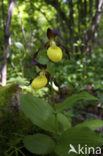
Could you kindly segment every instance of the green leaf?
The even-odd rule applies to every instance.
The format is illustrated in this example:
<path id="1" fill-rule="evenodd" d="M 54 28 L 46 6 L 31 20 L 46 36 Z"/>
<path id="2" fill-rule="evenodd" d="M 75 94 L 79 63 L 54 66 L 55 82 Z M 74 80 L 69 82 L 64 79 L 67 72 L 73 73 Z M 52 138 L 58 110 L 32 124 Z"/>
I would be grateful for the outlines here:
<path id="1" fill-rule="evenodd" d="M 76 127 L 80 127 L 78 128 L 83 127 L 87 127 L 92 130 L 95 130 L 103 126 L 103 120 L 97 119 L 91 119 L 89 120 L 75 126 Z"/>
<path id="2" fill-rule="evenodd" d="M 57 111 L 58 112 L 60 112 L 64 110 L 65 109 L 73 107 L 73 106 L 77 101 L 82 100 L 97 100 L 97 98 L 91 95 L 86 92 L 80 92 L 82 93 L 72 95 L 72 96 L 65 99 L 63 103 L 58 106 Z"/>
<path id="3" fill-rule="evenodd" d="M 50 153 L 54 150 L 55 144 L 55 143 L 52 138 L 46 135 L 38 133 L 39 134 L 25 136 L 24 139 L 24 146 L 31 152 L 35 154 L 41 154 L 39 155 L 43 154 L 47 154 Z"/>
<path id="4" fill-rule="evenodd" d="M 43 56 L 39 56 L 38 61 L 39 63 L 43 64 L 47 64 L 49 61 L 47 57 Z"/>
<path id="5" fill-rule="evenodd" d="M 85 147 L 86 144 L 89 147 L 94 147 L 101 146 L 103 144 L 103 140 L 100 136 L 89 129 L 84 127 L 83 128 L 79 128 L 75 127 L 73 128 L 72 128 L 66 131 L 59 137 L 58 138 L 57 140 L 58 144 L 56 145 L 55 152 L 60 156 L 68 156 L 68 152 L 70 149 L 70 144 L 71 144 L 75 147 L 76 151 L 78 148 L 78 144 L 82 145 L 81 146 L 81 147 Z M 70 156 L 73 154 L 71 153 L 70 153 Z"/>
<path id="6" fill-rule="evenodd" d="M 33 96 L 30 94 L 24 94 L 26 95 L 21 95 L 20 98 L 21 106 L 24 113 L 34 124 L 45 130 L 52 131 L 50 132 L 55 132 L 55 117 L 53 108 L 47 103 L 44 101 L 38 98 Z"/>
<path id="7" fill-rule="evenodd" d="M 62 132 L 72 127 L 71 126 L 71 125 L 69 120 L 66 116 L 61 113 L 58 113 L 57 116 L 58 123 L 59 127 L 58 127 L 60 132 Z"/>
<path id="8" fill-rule="evenodd" d="M 70 149 L 70 147 L 68 146 L 63 145 L 59 144 L 58 143 L 55 149 L 55 153 L 59 156 L 81 156 L 79 153 L 79 155 L 71 152 L 69 155 L 68 152 Z M 86 155 L 81 155 L 84 156 Z"/>
<path id="9" fill-rule="evenodd" d="M 66 145 L 69 143 L 76 145 L 78 145 L 79 142 L 81 144 L 84 145 L 86 144 L 94 146 L 96 145 L 99 145 L 103 143 L 103 139 L 96 133 L 90 130 L 89 128 L 85 127 L 80 128 L 74 127 L 72 128 L 71 128 L 63 133 L 62 134 L 59 138 L 58 136 L 58 139 L 59 143 Z"/>

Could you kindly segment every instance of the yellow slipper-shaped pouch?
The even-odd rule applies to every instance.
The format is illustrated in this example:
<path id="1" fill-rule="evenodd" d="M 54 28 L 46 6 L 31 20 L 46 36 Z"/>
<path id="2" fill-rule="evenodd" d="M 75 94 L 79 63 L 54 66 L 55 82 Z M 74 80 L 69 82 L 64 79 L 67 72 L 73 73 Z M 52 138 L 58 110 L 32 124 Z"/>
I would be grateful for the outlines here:
<path id="1" fill-rule="evenodd" d="M 40 89 L 46 86 L 46 85 L 48 81 L 45 75 L 41 75 L 37 77 L 32 81 L 31 86 L 32 88 L 36 89 Z"/>
<path id="2" fill-rule="evenodd" d="M 55 46 L 50 46 L 52 47 L 49 47 L 47 51 L 47 56 L 48 54 L 49 59 L 56 63 L 57 62 L 61 61 L 63 55 L 62 51 L 59 47 Z"/>
<path id="3" fill-rule="evenodd" d="M 56 62 L 54 63 L 61 61 L 61 60 L 63 56 L 63 54 L 61 48 L 58 47 L 58 45 L 57 47 L 55 42 L 52 38 L 50 41 L 50 46 L 47 51 L 47 55 L 51 61 Z"/>

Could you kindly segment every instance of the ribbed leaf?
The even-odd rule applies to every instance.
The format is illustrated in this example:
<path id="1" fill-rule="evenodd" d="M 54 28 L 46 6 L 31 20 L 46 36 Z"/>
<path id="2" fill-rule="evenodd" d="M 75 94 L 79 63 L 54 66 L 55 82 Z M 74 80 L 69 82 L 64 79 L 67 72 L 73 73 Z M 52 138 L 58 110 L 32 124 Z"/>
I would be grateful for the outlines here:
<path id="1" fill-rule="evenodd" d="M 55 120 L 54 111 L 50 105 L 44 101 L 40 99 L 29 94 L 24 94 L 26 95 L 21 95 L 20 98 L 21 106 L 24 113 L 34 124 L 45 130 L 47 130 L 53 132 L 55 131 Z"/>
<path id="2" fill-rule="evenodd" d="M 66 116 L 61 113 L 58 113 L 57 116 L 58 123 L 59 127 L 58 127 L 60 132 L 62 132 L 72 127 L 71 126 L 71 125 L 69 120 Z"/>
<path id="3" fill-rule="evenodd" d="M 91 95 L 86 92 L 80 92 L 82 93 L 72 95 L 72 96 L 65 99 L 63 103 L 58 106 L 57 111 L 58 112 L 60 112 L 64 110 L 65 109 L 73 107 L 73 106 L 77 101 L 82 100 L 97 100 L 97 98 Z"/>
<path id="4" fill-rule="evenodd" d="M 76 127 L 87 127 L 91 129 L 91 130 L 95 130 L 103 126 L 103 120 L 97 119 L 91 119 L 89 120 L 75 126 Z"/>
<path id="5" fill-rule="evenodd" d="M 59 156 L 68 156 L 68 150 L 69 152 L 70 148 L 70 144 L 71 144 L 75 147 L 76 151 L 79 143 L 81 145 L 81 147 L 85 147 L 86 144 L 89 147 L 94 147 L 101 146 L 103 144 L 103 140 L 100 136 L 89 129 L 87 128 L 78 128 L 74 127 L 76 128 L 72 128 L 64 132 L 58 139 L 58 143 L 55 150 L 56 152 L 56 154 L 57 152 Z M 69 155 L 72 156 L 73 153 L 72 153 L 70 154 Z"/>
<path id="6" fill-rule="evenodd" d="M 55 143 L 52 138 L 46 135 L 42 134 L 38 134 L 40 133 L 33 135 L 29 135 L 24 138 L 24 146 L 31 152 L 35 154 L 41 154 L 39 155 L 43 154 L 47 154 L 53 151 L 55 146 Z"/>

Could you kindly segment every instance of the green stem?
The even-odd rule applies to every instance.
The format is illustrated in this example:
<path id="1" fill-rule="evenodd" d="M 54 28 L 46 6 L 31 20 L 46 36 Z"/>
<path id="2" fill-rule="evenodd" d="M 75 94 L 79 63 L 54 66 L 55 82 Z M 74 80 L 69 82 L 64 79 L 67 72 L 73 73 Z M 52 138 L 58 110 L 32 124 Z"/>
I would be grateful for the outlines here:
<path id="1" fill-rule="evenodd" d="M 18 152 L 22 154 L 22 156 L 26 156 L 21 150 L 17 150 L 20 151 Z"/>
<path id="2" fill-rule="evenodd" d="M 17 149 L 15 150 L 16 156 L 18 156 L 18 150 Z"/>
<path id="3" fill-rule="evenodd" d="M 50 47 L 56 47 L 56 44 L 53 37 L 52 39 L 51 37 L 50 42 Z"/>
<path id="4" fill-rule="evenodd" d="M 51 91 L 52 101 L 52 105 L 54 110 L 55 120 L 56 132 L 56 136 L 58 132 L 58 122 L 57 118 L 56 105 L 54 96 L 54 92 L 52 86 L 52 81 L 51 84 Z"/>

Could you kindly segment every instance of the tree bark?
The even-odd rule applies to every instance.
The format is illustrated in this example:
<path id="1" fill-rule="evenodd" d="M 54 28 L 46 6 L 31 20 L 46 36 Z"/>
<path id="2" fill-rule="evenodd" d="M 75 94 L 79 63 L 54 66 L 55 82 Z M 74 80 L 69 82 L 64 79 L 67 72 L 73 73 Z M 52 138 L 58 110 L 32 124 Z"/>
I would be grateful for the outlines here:
<path id="1" fill-rule="evenodd" d="M 7 59 L 8 51 L 8 47 L 10 43 L 10 28 L 12 15 L 13 11 L 16 1 L 17 0 L 9 0 L 9 5 L 7 18 L 6 23 L 4 34 L 4 41 L 5 39 L 4 44 L 3 59 L 3 64 L 1 73 L 2 85 L 3 86 L 7 85 L 6 84 L 7 76 Z"/>
<path id="2" fill-rule="evenodd" d="M 96 39 L 98 35 L 98 27 L 100 22 L 102 9 L 103 4 L 103 0 L 97 0 L 98 2 L 96 8 L 97 8 L 96 13 L 92 21 L 92 27 L 93 41 L 92 39 L 93 43 L 95 39 Z"/>
<path id="3" fill-rule="evenodd" d="M 72 54 L 74 52 L 74 48 L 73 43 L 75 43 L 74 30 L 74 21 L 73 12 L 74 14 L 73 6 L 73 2 L 74 1 L 70 0 L 68 2 L 70 10 L 69 20 L 68 20 L 70 24 L 69 28 L 70 32 L 70 41 L 71 45 L 70 43 L 71 49 L 70 47 Z M 72 37 L 71 38 L 71 36 L 72 36 Z"/>
<path id="4" fill-rule="evenodd" d="M 103 2 L 103 0 L 96 0 L 95 2 L 95 6 L 96 12 L 92 19 L 91 27 L 91 31 L 89 31 L 88 30 L 87 35 L 86 39 L 87 37 L 86 43 L 87 41 L 90 45 L 89 47 L 88 45 L 86 52 L 87 50 L 88 55 L 91 55 L 92 49 L 93 51 L 94 43 L 95 41 L 98 36 L 98 29 L 101 17 Z"/>

